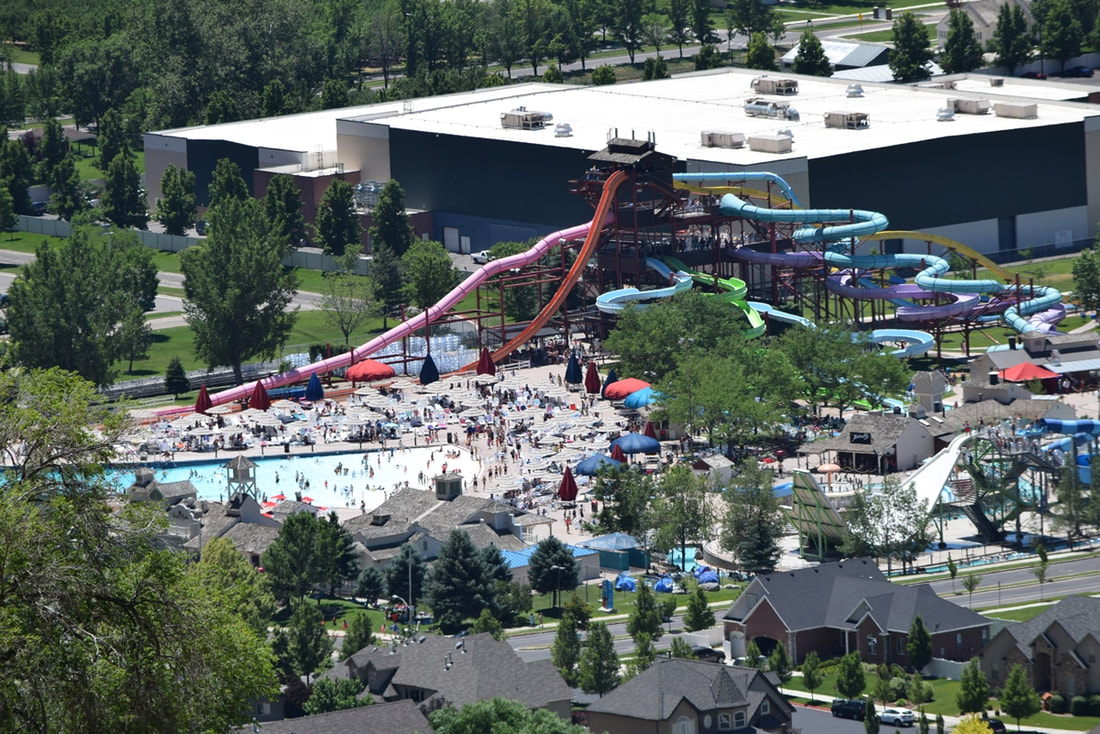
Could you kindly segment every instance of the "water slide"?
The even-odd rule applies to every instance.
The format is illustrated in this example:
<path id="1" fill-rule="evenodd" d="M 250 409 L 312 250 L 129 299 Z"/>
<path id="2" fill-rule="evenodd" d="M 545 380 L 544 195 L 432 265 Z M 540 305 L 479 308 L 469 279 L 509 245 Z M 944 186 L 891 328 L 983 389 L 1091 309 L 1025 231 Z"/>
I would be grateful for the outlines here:
<path id="1" fill-rule="evenodd" d="M 614 220 L 612 205 L 616 191 L 628 174 L 620 169 L 609 176 L 591 222 L 582 224 L 547 235 L 525 252 L 491 261 L 480 268 L 442 298 L 439 302 L 412 318 L 394 327 L 354 350 L 317 362 L 260 380 L 267 390 L 298 382 L 315 373 L 322 374 L 346 367 L 368 357 L 377 351 L 416 332 L 445 314 L 487 279 L 503 272 L 532 264 L 553 248 L 564 242 L 584 237 L 585 240 L 577 259 L 556 293 L 525 330 L 493 353 L 495 361 L 509 354 L 534 335 L 558 309 L 581 274 L 598 242 L 602 228 Z M 212 405 L 218 405 L 248 397 L 254 389 L 255 381 L 210 395 Z"/>
<path id="2" fill-rule="evenodd" d="M 919 467 L 903 481 L 903 485 L 913 489 L 918 499 L 927 503 L 927 509 L 930 513 L 942 497 L 945 502 L 954 500 L 953 495 L 945 490 L 966 445 L 974 436 L 963 433 L 954 438 L 947 446 Z"/>
<path id="3" fill-rule="evenodd" d="M 719 188 L 730 186 L 731 182 L 754 181 L 764 181 L 776 184 L 788 201 L 798 208 L 803 208 L 793 188 L 780 176 L 770 172 L 710 172 L 708 173 L 683 173 L 673 174 L 674 185 L 698 192 L 707 192 L 711 187 L 692 186 L 691 184 L 719 184 Z M 755 192 L 766 198 L 766 192 Z"/>
<path id="4" fill-rule="evenodd" d="M 597 297 L 596 306 L 602 313 L 620 314 L 628 304 L 636 304 L 640 306 L 649 301 L 663 298 L 667 298 L 691 289 L 692 285 L 692 278 L 690 274 L 684 271 L 674 272 L 662 262 L 654 258 L 646 258 L 646 263 L 649 268 L 655 270 L 665 279 L 671 281 L 671 285 L 662 288 L 647 290 L 640 290 L 634 287 L 628 287 L 605 292 Z"/>

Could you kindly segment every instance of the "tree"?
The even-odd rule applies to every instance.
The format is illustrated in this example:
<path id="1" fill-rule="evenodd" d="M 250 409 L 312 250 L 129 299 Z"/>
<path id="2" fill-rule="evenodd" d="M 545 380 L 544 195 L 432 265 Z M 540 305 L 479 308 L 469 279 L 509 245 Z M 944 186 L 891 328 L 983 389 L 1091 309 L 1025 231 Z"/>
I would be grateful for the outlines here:
<path id="1" fill-rule="evenodd" d="M 232 367 L 237 385 L 243 382 L 242 363 L 256 357 L 271 359 L 286 341 L 296 319 L 296 310 L 287 310 L 298 286 L 297 275 L 281 266 L 287 249 L 279 245 L 257 200 L 226 197 L 208 213 L 208 234 L 203 243 L 182 251 L 179 261 L 184 280 L 186 320 L 193 330 L 195 353 L 210 366 L 226 365 Z"/>
<path id="2" fill-rule="evenodd" d="M 950 553 L 949 553 L 947 561 L 947 569 L 952 582 L 952 592 L 954 595 L 955 591 L 954 585 L 958 571 L 957 563 L 953 559 Z"/>
<path id="3" fill-rule="evenodd" d="M 374 698 L 369 694 L 361 700 L 358 696 L 363 687 L 357 678 L 321 678 L 314 683 L 310 697 L 303 706 L 305 713 L 309 715 L 313 715 L 349 709 L 372 704 Z"/>
<path id="4" fill-rule="evenodd" d="M 679 53 L 679 58 L 683 60 L 683 47 L 690 39 L 690 16 L 693 5 L 692 0 L 670 0 L 668 13 L 669 21 L 669 41 L 677 46 Z"/>
<path id="5" fill-rule="evenodd" d="M 694 593 L 689 597 L 684 622 L 685 629 L 689 632 L 701 631 L 713 627 L 716 621 L 713 610 L 708 606 L 706 594 L 702 588 L 697 587 Z"/>
<path id="6" fill-rule="evenodd" d="M 406 294 L 411 302 L 423 309 L 432 307 L 457 284 L 460 278 L 446 250 L 441 243 L 425 240 L 419 240 L 412 244 L 402 257 L 402 266 L 407 279 Z"/>
<path id="7" fill-rule="evenodd" d="M 1032 570 L 1033 575 L 1035 576 L 1040 586 L 1040 598 L 1042 602 L 1044 597 L 1042 584 L 1046 582 L 1049 565 L 1049 559 L 1045 547 L 1041 543 L 1037 546 L 1036 551 L 1038 558 L 1038 563 Z"/>
<path id="8" fill-rule="evenodd" d="M 960 9 L 954 8 L 950 11 L 948 32 L 940 62 L 945 72 L 949 74 L 962 73 L 967 73 L 982 67 L 982 48 L 976 37 L 973 23 L 968 15 Z"/>
<path id="9" fill-rule="evenodd" d="M 892 681 L 892 671 L 891 666 L 884 663 L 878 665 L 876 669 L 876 678 L 875 687 L 871 698 L 882 702 L 884 706 L 889 706 L 896 697 L 896 690 Z"/>
<path id="10" fill-rule="evenodd" d="M 0 536 L 4 550 L 4 623 L 0 632 L 1 709 L 6 731 L 222 731 L 243 723 L 250 699 L 276 695 L 275 677 L 265 644 L 230 605 L 230 595 L 216 585 L 204 583 L 195 565 L 157 543 L 158 510 L 140 505 L 110 505 L 112 489 L 101 468 L 116 456 L 115 446 L 130 429 L 126 411 L 104 403 L 91 384 L 68 371 L 27 369 L 0 372 L 0 448 L 9 464 L 0 492 Z"/>
<path id="11" fill-rule="evenodd" d="M 134 227 L 146 230 L 149 217 L 143 191 L 140 182 L 140 175 L 134 163 L 133 156 L 127 151 L 120 153 L 111 161 L 105 182 L 101 204 L 104 218 L 120 228 Z"/>
<path id="12" fill-rule="evenodd" d="M 587 693 L 597 693 L 601 697 L 618 686 L 620 679 L 619 660 L 614 648 L 614 642 L 606 623 L 594 622 L 590 627 L 579 662 L 578 671 L 578 685 Z"/>
<path id="13" fill-rule="evenodd" d="M 633 660 L 628 665 L 627 677 L 633 677 L 652 666 L 656 659 L 657 654 L 653 642 L 653 638 L 649 635 L 645 633 L 641 633 L 635 639 L 635 652 Z"/>
<path id="14" fill-rule="evenodd" d="M 779 680 L 781 685 L 785 685 L 793 677 L 792 662 L 783 641 L 779 641 L 769 656 L 769 669 Z"/>
<path id="15" fill-rule="evenodd" d="M 785 521 L 778 500 L 772 490 L 772 473 L 759 467 L 753 459 L 742 464 L 740 473 L 724 495 L 727 507 L 719 544 L 724 548 L 732 552 L 740 565 L 745 569 L 754 572 L 770 572 L 774 569 L 782 551 L 778 542 L 784 531 Z"/>
<path id="16" fill-rule="evenodd" d="M 238 165 L 230 159 L 222 158 L 217 161 L 207 191 L 207 206 L 212 210 L 224 202 L 231 199 L 241 201 L 249 198 L 249 190 Z"/>
<path id="17" fill-rule="evenodd" d="M 558 625 L 554 640 L 551 646 L 551 659 L 555 667 L 569 686 L 574 688 L 577 684 L 577 666 L 580 660 L 581 644 L 577 629 L 577 624 L 572 615 L 567 612 L 563 612 Z"/>
<path id="18" fill-rule="evenodd" d="M 268 626 L 276 607 L 274 598 L 269 588 L 268 580 L 225 538 L 215 538 L 202 547 L 201 558 L 195 569 L 198 580 L 213 595 L 219 596 L 230 610 L 236 613 L 262 639 L 266 639 Z"/>
<path id="19" fill-rule="evenodd" d="M 521 732 L 527 734 L 587 734 L 587 727 L 572 724 L 547 709 L 529 709 L 522 703 L 497 697 L 492 699 L 465 704 L 459 711 L 447 706 L 432 712 L 428 717 L 434 734 L 484 734 L 488 732 Z"/>
<path id="20" fill-rule="evenodd" d="M 932 660 L 932 645 L 930 635 L 919 614 L 913 617 L 906 645 L 906 651 L 912 668 L 918 673 Z"/>
<path id="21" fill-rule="evenodd" d="M 416 599 L 423 599 L 428 572 L 426 565 L 421 557 L 412 544 L 405 543 L 385 570 L 386 583 L 388 592 L 392 596 L 396 595 L 406 599 L 410 605 L 416 605 Z"/>
<path id="22" fill-rule="evenodd" d="M 0 180 L 0 231 L 5 231 L 9 232 L 13 231 L 18 220 L 16 215 L 14 203 L 10 192 L 4 181 Z"/>
<path id="23" fill-rule="evenodd" d="M 1021 8 L 1013 3 L 1004 3 L 1000 8 L 996 25 L 989 47 L 997 56 L 996 61 L 997 65 L 1008 67 L 1012 73 L 1031 56 L 1031 44 L 1028 35 L 1027 22 Z"/>
<path id="24" fill-rule="evenodd" d="M 369 231 L 369 237 L 372 252 L 378 261 L 378 249 L 380 244 L 385 244 L 397 258 L 401 258 L 416 239 L 405 208 L 405 191 L 395 179 L 390 179 L 379 193 L 377 201 L 371 212 L 373 224 Z"/>
<path id="25" fill-rule="evenodd" d="M 531 586 L 537 593 L 553 593 L 552 607 L 558 605 L 558 592 L 565 590 L 573 590 L 578 584 L 579 564 L 570 549 L 557 538 L 552 536 L 540 542 L 530 557 L 528 575 Z"/>
<path id="26" fill-rule="evenodd" d="M 1071 541 L 1083 535 L 1082 525 L 1088 521 L 1089 509 L 1089 494 L 1080 480 L 1075 466 L 1068 465 L 1063 468 L 1059 482 L 1055 489 L 1057 503 L 1052 509 L 1056 526 L 1060 527 L 1067 534 L 1067 538 Z"/>
<path id="27" fill-rule="evenodd" d="M 334 179 L 326 191 L 319 206 L 316 220 L 315 237 L 326 253 L 338 256 L 342 255 L 348 247 L 359 246 L 362 230 L 359 220 L 359 215 L 355 208 L 354 193 L 351 184 L 341 179 Z"/>
<path id="28" fill-rule="evenodd" d="M 573 593 L 568 600 L 562 605 L 562 612 L 570 614 L 573 618 L 578 629 L 583 630 L 587 630 L 592 616 L 592 609 L 585 600 L 581 599 L 578 594 Z"/>
<path id="29" fill-rule="evenodd" d="M 774 47 L 768 42 L 767 35 L 759 31 L 752 34 L 747 49 L 745 64 L 747 68 L 765 70 L 777 70 Z"/>
<path id="30" fill-rule="evenodd" d="M 601 503 L 601 508 L 593 518 L 603 533 L 620 532 L 636 536 L 644 536 L 651 528 L 652 514 L 649 510 L 649 503 L 655 492 L 653 480 L 650 475 L 643 475 L 630 470 L 629 466 L 622 465 L 602 469 L 598 472 L 596 484 L 593 490 L 593 497 Z"/>
<path id="31" fill-rule="evenodd" d="M 841 658 L 837 668 L 837 677 L 836 686 L 838 691 L 844 698 L 853 699 L 859 697 L 863 692 L 866 686 L 866 681 L 861 660 L 858 652 L 851 652 Z"/>
<path id="32" fill-rule="evenodd" d="M 662 624 L 663 618 L 658 606 L 656 596 L 646 583 L 642 583 L 638 587 L 634 602 L 634 608 L 629 615 L 626 629 L 637 645 L 639 635 L 648 635 L 651 640 L 659 640 L 663 633 Z"/>
<path id="33" fill-rule="evenodd" d="M 647 13 L 642 18 L 641 22 L 643 39 L 647 45 L 655 47 L 660 58 L 660 47 L 667 41 L 669 34 L 668 20 L 667 16 L 661 13 Z"/>
<path id="34" fill-rule="evenodd" d="M 768 33 L 773 26 L 776 16 L 775 12 L 771 6 L 761 4 L 752 0 L 732 0 L 728 6 L 729 20 L 734 31 L 741 35 L 751 37 L 756 33 Z"/>
<path id="35" fill-rule="evenodd" d="M 346 272 L 331 274 L 324 282 L 324 295 L 320 306 L 329 323 L 336 327 L 344 336 L 346 345 L 350 344 L 350 335 L 358 329 L 370 318 L 375 316 L 379 310 L 375 294 L 376 288 L 372 279 Z"/>
<path id="36" fill-rule="evenodd" d="M 401 261 L 397 256 L 392 248 L 382 242 L 376 242 L 372 249 L 374 259 L 370 269 L 371 277 L 377 288 L 377 294 L 382 302 L 383 328 L 388 330 L 388 318 L 395 313 L 398 306 L 404 302 L 405 288 L 405 278 Z"/>
<path id="37" fill-rule="evenodd" d="M 479 553 L 465 530 L 455 529 L 450 532 L 442 546 L 429 576 L 426 592 L 427 602 L 444 629 L 457 629 L 465 619 L 477 616 L 482 609 L 489 611 L 494 604 L 495 585 L 488 575 Z"/>
<path id="38" fill-rule="evenodd" d="M 127 360 L 127 374 L 133 374 L 133 361 L 148 358 L 148 351 L 153 341 L 152 329 L 145 317 L 143 310 L 136 303 L 124 313 L 121 321 L 116 325 L 115 336 L 117 341 L 118 351 L 114 356 L 116 360 Z"/>
<path id="39" fill-rule="evenodd" d="M 977 589 L 980 584 L 982 577 L 980 574 L 975 573 L 971 573 L 964 576 L 963 579 L 962 584 L 969 596 L 969 602 L 972 607 L 972 598 L 973 592 Z"/>
<path id="40" fill-rule="evenodd" d="M 45 123 L 41 140 L 38 147 L 39 159 L 37 165 L 37 180 L 50 186 L 54 187 L 57 180 L 56 169 L 69 153 L 69 146 L 59 121 L 54 118 L 48 118 Z"/>
<path id="41" fill-rule="evenodd" d="M 336 588 L 358 577 L 359 573 L 358 559 L 354 547 L 354 541 L 346 528 L 342 526 L 336 513 L 331 511 L 326 519 L 317 518 L 318 525 L 314 555 L 316 572 L 315 581 L 328 587 L 329 596 L 334 596 Z"/>
<path id="42" fill-rule="evenodd" d="M 177 400 L 180 394 L 190 391 L 191 386 L 179 357 L 174 356 L 167 365 L 164 379 L 166 391 L 172 394 Z"/>
<path id="43" fill-rule="evenodd" d="M 615 33 L 627 52 L 631 64 L 634 63 L 636 50 L 642 46 L 644 41 L 644 28 L 643 24 L 645 3 L 641 0 L 622 0 L 618 5 L 619 11 L 616 18 Z"/>
<path id="44" fill-rule="evenodd" d="M 363 612 L 352 615 L 341 646 L 340 659 L 345 660 L 373 643 L 373 636 L 372 621 L 369 615 Z"/>
<path id="45" fill-rule="evenodd" d="M 303 599 L 312 588 L 319 575 L 316 553 L 318 546 L 318 534 L 321 521 L 307 511 L 289 516 L 280 527 L 277 538 L 263 554 L 262 558 L 265 574 L 277 599 L 284 602 Z"/>
<path id="46" fill-rule="evenodd" d="M 470 631 L 474 634 L 483 633 L 488 633 L 496 640 L 503 640 L 503 627 L 500 621 L 495 617 L 489 608 L 483 608 L 470 627 Z"/>
<path id="47" fill-rule="evenodd" d="M 817 651 L 810 651 L 804 658 L 801 668 L 803 683 L 810 692 L 811 695 L 810 700 L 813 702 L 814 691 L 823 684 L 824 677 L 821 670 L 821 664 Z"/>
<path id="48" fill-rule="evenodd" d="M 5 138 L 0 139 L 0 183 L 5 182 L 12 200 L 15 214 L 32 214 L 32 205 L 28 191 L 32 183 L 33 167 L 27 148 L 20 139 L 6 139 L 6 129 L 0 123 L 0 131 L 5 132 Z"/>
<path id="49" fill-rule="evenodd" d="M 1074 296 L 1084 310 L 1097 312 L 1100 308 L 1100 248 L 1086 247 L 1074 261 L 1072 267 L 1072 273 L 1074 284 Z M 1098 235 L 1098 243 L 1100 243 L 1100 235 Z"/>
<path id="50" fill-rule="evenodd" d="M 596 86 L 614 84 L 617 80 L 614 67 L 607 64 L 603 64 L 594 69 L 592 73 L 591 80 L 592 84 Z"/>
<path id="51" fill-rule="evenodd" d="M 681 637 L 674 637 L 669 648 L 669 654 L 671 658 L 690 659 L 695 659 L 694 651 L 691 644 Z"/>
<path id="52" fill-rule="evenodd" d="M 876 711 L 875 705 L 873 700 L 868 700 L 866 706 L 866 710 L 863 723 L 866 734 L 879 734 L 881 722 L 880 718 Z"/>
<path id="53" fill-rule="evenodd" d="M 688 465 L 680 464 L 661 474 L 657 482 L 657 494 L 652 504 L 654 514 L 659 520 L 653 547 L 659 551 L 666 551 L 676 545 L 680 546 L 682 557 L 686 557 L 688 540 L 708 541 L 711 528 L 710 505 L 708 501 L 707 480 L 694 474 Z"/>
<path id="54" fill-rule="evenodd" d="M 372 606 L 385 594 L 386 582 L 381 572 L 373 566 L 369 566 L 361 571 L 357 580 L 357 585 L 355 595 L 356 597 L 366 599 L 368 605 Z"/>
<path id="55" fill-rule="evenodd" d="M 972 658 L 963 671 L 960 681 L 961 685 L 956 697 L 956 702 L 961 713 L 983 712 L 990 695 L 990 687 L 980 666 L 979 658 Z"/>
<path id="56" fill-rule="evenodd" d="M 268 185 L 263 201 L 265 215 L 280 243 L 289 248 L 296 248 L 304 242 L 306 234 L 306 227 L 302 213 L 303 203 L 301 193 L 293 178 L 286 174 L 280 174 L 273 177 Z"/>
<path id="57" fill-rule="evenodd" d="M 889 570 L 893 560 L 900 560 L 904 569 L 931 541 L 929 529 L 930 519 L 926 501 L 919 499 L 912 484 L 906 484 L 894 477 L 886 477 L 880 491 L 874 492 L 868 490 L 856 494 L 854 503 L 847 514 L 848 526 L 842 547 L 849 556 L 870 556 L 887 559 Z"/>
<path id="58" fill-rule="evenodd" d="M 797 53 L 792 68 L 795 73 L 817 76 L 832 76 L 832 67 L 826 55 L 820 41 L 810 28 L 808 28 L 801 34 Z"/>
<path id="59" fill-rule="evenodd" d="M 196 223 L 195 173 L 169 163 L 161 180 L 162 198 L 157 200 L 156 220 L 164 226 L 167 234 L 181 236 Z"/>
<path id="60" fill-rule="evenodd" d="M 699 44 L 713 44 L 718 41 L 710 15 L 710 4 L 705 0 L 693 0 L 691 8 L 690 26 L 693 37 Z"/>
<path id="61" fill-rule="evenodd" d="M 319 607 L 306 600 L 299 599 L 292 602 L 291 606 L 293 610 L 286 629 L 277 631 L 274 646 L 279 666 L 286 677 L 306 676 L 307 678 L 319 670 L 326 661 L 330 661 L 333 648 L 333 642 L 326 632 L 323 617 Z"/>
<path id="62" fill-rule="evenodd" d="M 51 185 L 53 189 L 48 202 L 47 211 L 55 214 L 60 218 L 70 222 L 78 213 L 86 211 L 88 207 L 85 197 L 85 187 L 76 166 L 75 154 L 70 152 L 62 160 L 53 171 L 53 181 Z"/>
<path id="63" fill-rule="evenodd" d="M 101 170 L 106 172 L 111 164 L 119 154 L 130 152 L 126 138 L 121 115 L 116 109 L 109 109 L 103 115 L 100 121 L 96 142 L 97 153 L 96 164 Z"/>
<path id="64" fill-rule="evenodd" d="M 987 721 L 977 714 L 972 715 L 962 718 L 959 724 L 952 729 L 952 734 L 992 734 L 992 730 Z M 937 716 L 937 734 L 941 734 L 944 730 L 942 722 L 942 713 Z"/>
<path id="65" fill-rule="evenodd" d="M 755 640 L 751 640 L 747 643 L 745 653 L 746 665 L 758 669 L 762 667 L 762 655 L 759 646 Z"/>
<path id="66" fill-rule="evenodd" d="M 1073 6 L 1069 0 L 1051 0 L 1046 19 L 1042 26 L 1042 31 L 1040 48 L 1043 56 L 1053 58 L 1059 61 L 1063 68 L 1066 61 L 1080 54 L 1085 35 L 1081 22 L 1074 14 Z M 1094 8 L 1091 20 L 1097 16 Z"/>
<path id="67" fill-rule="evenodd" d="M 888 64 L 895 80 L 903 82 L 921 81 L 931 77 L 929 66 L 934 54 L 929 47 L 929 39 L 926 26 L 911 12 L 906 12 L 893 22 L 893 48 L 890 52 Z"/>
<path id="68" fill-rule="evenodd" d="M 1041 709 L 1041 700 L 1039 695 L 1032 687 L 1028 681 L 1027 674 L 1021 665 L 1015 663 L 998 698 L 1001 709 L 1008 715 L 1016 720 L 1018 731 L 1020 726 L 1020 720 L 1038 713 Z"/>

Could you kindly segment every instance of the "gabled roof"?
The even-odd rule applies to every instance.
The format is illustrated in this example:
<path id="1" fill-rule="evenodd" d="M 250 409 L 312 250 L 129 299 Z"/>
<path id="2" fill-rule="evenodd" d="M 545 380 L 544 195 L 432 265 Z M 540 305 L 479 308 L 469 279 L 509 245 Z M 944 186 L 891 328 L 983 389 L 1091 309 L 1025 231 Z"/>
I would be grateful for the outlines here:
<path id="1" fill-rule="evenodd" d="M 281 527 L 240 522 L 231 527 L 221 536 L 230 540 L 238 551 L 244 553 L 262 555 L 278 537 Z"/>
<path id="2" fill-rule="evenodd" d="M 260 731 L 264 734 L 345 734 L 349 732 L 369 732 L 373 734 L 428 734 L 431 730 L 426 717 L 413 700 L 401 700 L 390 703 L 382 703 L 345 710 L 286 720 L 262 723 Z M 238 730 L 242 732 L 251 732 L 251 727 Z"/>
<path id="3" fill-rule="evenodd" d="M 747 708 L 747 718 L 751 720 L 766 696 L 777 705 L 786 707 L 788 722 L 790 718 L 790 708 L 767 675 L 753 668 L 730 666 L 679 658 L 657 660 L 654 665 L 591 705 L 588 711 L 652 721 L 665 721 L 684 700 L 700 712 L 728 709 Z"/>
<path id="4" fill-rule="evenodd" d="M 388 499 L 372 511 L 353 517 L 343 522 L 344 527 L 354 535 L 358 535 L 365 539 L 394 535 L 403 532 L 429 510 L 440 502 L 433 492 L 411 488 L 406 488 L 393 493 Z"/>
<path id="5" fill-rule="evenodd" d="M 1030 657 L 1030 645 L 1055 624 L 1059 624 L 1068 636 L 1077 644 L 1090 634 L 1100 639 L 1100 598 L 1070 595 L 1030 620 L 1009 625 L 1003 631 L 1011 636 L 1020 650 Z"/>

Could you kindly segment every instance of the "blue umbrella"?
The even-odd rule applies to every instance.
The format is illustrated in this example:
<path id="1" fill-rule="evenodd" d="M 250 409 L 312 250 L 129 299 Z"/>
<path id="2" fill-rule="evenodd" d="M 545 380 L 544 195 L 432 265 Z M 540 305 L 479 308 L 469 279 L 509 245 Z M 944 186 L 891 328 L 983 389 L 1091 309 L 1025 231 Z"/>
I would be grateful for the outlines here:
<path id="1" fill-rule="evenodd" d="M 659 579 L 654 586 L 654 590 L 659 593 L 671 593 L 674 588 L 674 583 L 671 577 L 666 576 Z"/>
<path id="2" fill-rule="evenodd" d="M 601 397 L 605 397 L 605 393 L 608 386 L 618 380 L 616 371 L 613 366 L 608 372 L 605 378 L 601 391 Z"/>
<path id="3" fill-rule="evenodd" d="M 316 372 L 312 374 L 305 390 L 304 397 L 307 401 L 314 402 L 321 401 L 324 397 L 324 391 L 320 380 Z"/>
<path id="4" fill-rule="evenodd" d="M 624 406 L 629 409 L 639 409 L 643 407 L 657 402 L 662 395 L 651 387 L 647 387 L 636 391 L 627 396 L 624 402 Z"/>
<path id="5" fill-rule="evenodd" d="M 435 382 L 439 380 L 439 371 L 431 355 L 427 355 L 425 359 L 419 375 L 419 380 L 422 385 L 427 385 Z"/>
<path id="6" fill-rule="evenodd" d="M 620 466 L 622 463 L 602 453 L 598 453 L 579 462 L 574 468 L 574 473 L 578 475 L 594 476 L 600 470 L 605 467 L 612 466 Z"/>
<path id="7" fill-rule="evenodd" d="M 567 384 L 580 384 L 583 380 L 582 372 L 575 352 L 573 352 L 570 357 L 567 366 L 564 379 Z"/>
<path id="8" fill-rule="evenodd" d="M 629 433 L 612 442 L 611 447 L 618 446 L 626 454 L 631 454 L 642 453 L 651 454 L 658 453 L 660 449 L 660 442 L 656 439 L 650 437 L 639 433 Z"/>

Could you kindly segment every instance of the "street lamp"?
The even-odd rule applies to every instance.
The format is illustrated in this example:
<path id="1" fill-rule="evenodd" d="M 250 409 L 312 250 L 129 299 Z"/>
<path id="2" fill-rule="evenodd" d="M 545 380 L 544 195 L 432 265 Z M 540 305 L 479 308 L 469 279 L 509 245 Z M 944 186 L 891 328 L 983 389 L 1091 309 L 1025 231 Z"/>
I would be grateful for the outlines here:
<path id="1" fill-rule="evenodd" d="M 694 343 L 694 339 L 690 337 L 678 339 L 681 346 L 687 345 L 685 357 L 685 368 L 687 383 L 688 415 L 685 424 L 685 429 L 687 433 L 688 445 L 689 453 L 693 446 L 692 431 L 693 409 L 692 400 L 691 359 L 691 349 Z"/>
<path id="2" fill-rule="evenodd" d="M 399 595 L 395 594 L 391 594 L 391 600 L 399 601 L 404 604 L 406 608 L 407 618 L 411 627 L 411 621 L 412 607 L 409 602 Z"/>
<path id="3" fill-rule="evenodd" d="M 555 564 L 548 569 L 555 572 L 554 605 L 557 608 L 558 595 L 560 590 L 560 573 L 565 569 L 563 566 Z"/>

